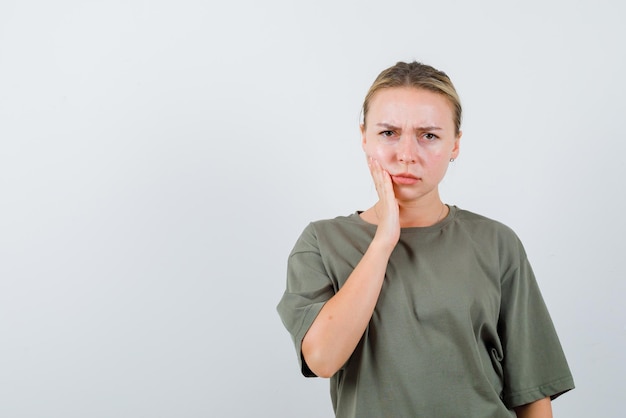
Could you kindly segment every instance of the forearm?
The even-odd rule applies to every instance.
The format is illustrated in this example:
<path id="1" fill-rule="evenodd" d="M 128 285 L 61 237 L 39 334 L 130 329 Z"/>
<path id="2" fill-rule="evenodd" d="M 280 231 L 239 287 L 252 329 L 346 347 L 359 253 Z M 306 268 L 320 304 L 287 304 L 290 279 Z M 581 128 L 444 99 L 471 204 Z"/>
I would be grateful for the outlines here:
<path id="1" fill-rule="evenodd" d="M 361 338 L 370 320 L 378 299 L 384 278 L 389 257 L 392 249 L 374 240 L 354 270 L 340 290 L 325 304 L 305 336 L 302 343 L 302 352 L 307 365 L 318 377 L 329 377 L 342 367 L 354 350 Z"/>
<path id="2" fill-rule="evenodd" d="M 515 407 L 515 411 L 518 418 L 552 418 L 551 399 L 548 397 L 545 398 L 516 408 Z"/>

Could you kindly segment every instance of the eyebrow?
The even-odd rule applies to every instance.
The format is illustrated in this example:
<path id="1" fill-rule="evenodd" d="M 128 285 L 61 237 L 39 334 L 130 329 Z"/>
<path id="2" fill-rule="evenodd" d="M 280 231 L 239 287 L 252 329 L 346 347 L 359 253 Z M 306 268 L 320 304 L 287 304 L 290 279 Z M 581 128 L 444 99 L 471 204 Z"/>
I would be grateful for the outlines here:
<path id="1" fill-rule="evenodd" d="M 414 130 L 418 131 L 431 131 L 442 130 L 442 128 L 437 126 L 426 126 L 422 127 L 419 127 Z M 400 128 L 396 126 L 388 123 L 380 122 L 382 123 L 377 123 L 376 126 L 387 129 L 392 130 L 397 130 Z"/>

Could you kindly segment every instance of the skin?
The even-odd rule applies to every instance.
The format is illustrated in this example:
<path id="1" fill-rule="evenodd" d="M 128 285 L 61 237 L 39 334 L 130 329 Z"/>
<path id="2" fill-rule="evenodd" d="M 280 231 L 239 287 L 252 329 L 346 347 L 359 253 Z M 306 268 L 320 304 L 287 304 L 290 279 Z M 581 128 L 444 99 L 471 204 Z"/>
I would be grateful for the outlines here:
<path id="1" fill-rule="evenodd" d="M 371 101 L 366 123 L 361 128 L 363 149 L 370 160 L 370 170 L 380 200 L 374 207 L 363 213 L 363 220 L 376 224 L 386 221 L 385 216 L 397 210 L 399 223 L 394 227 L 430 226 L 446 214 L 441 211 L 446 210 L 439 196 L 438 186 L 445 175 L 451 158 L 457 158 L 461 133 L 457 134 L 454 126 L 452 106 L 445 96 L 430 91 L 408 87 L 384 89 L 376 93 Z M 416 177 L 415 181 L 411 181 L 410 177 Z"/>
<path id="2" fill-rule="evenodd" d="M 446 172 L 451 158 L 458 158 L 461 133 L 455 130 L 452 105 L 444 95 L 411 87 L 383 88 L 372 97 L 365 123 L 361 126 L 362 144 L 378 196 L 377 203 L 360 215 L 364 220 L 377 226 L 375 235 L 363 257 L 339 291 L 325 304 L 302 341 L 302 353 L 308 366 L 319 377 L 332 377 L 350 357 L 367 327 L 377 302 L 383 282 L 389 258 L 399 239 L 401 228 L 433 225 L 446 216 L 448 209 L 440 199 L 438 187 Z M 545 411 L 544 400 L 519 408 L 518 417 L 549 417 L 534 411 Z"/>
<path id="3" fill-rule="evenodd" d="M 551 401 L 550 397 L 546 397 L 546 398 L 515 408 L 515 411 L 518 418 L 551 418 L 553 417 L 551 405 Z"/>

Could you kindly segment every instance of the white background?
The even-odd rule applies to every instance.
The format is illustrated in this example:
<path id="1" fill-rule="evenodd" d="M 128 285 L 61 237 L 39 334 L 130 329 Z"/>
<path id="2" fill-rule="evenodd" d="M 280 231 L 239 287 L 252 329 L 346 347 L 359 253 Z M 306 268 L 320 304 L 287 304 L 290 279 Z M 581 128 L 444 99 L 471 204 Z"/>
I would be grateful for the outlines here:
<path id="1" fill-rule="evenodd" d="M 79 1 L 1 1 L 0 8 L 0 417 L 331 417 L 327 380 L 301 378 L 292 344 L 274 309 L 284 289 L 286 258 L 301 230 L 312 220 L 347 214 L 373 204 L 375 195 L 360 147 L 358 124 L 361 101 L 377 73 L 399 60 L 420 60 L 448 72 L 456 85 L 465 108 L 461 154 L 441 186 L 445 201 L 502 221 L 512 227 L 524 242 L 573 371 L 577 388 L 553 403 L 556 417 L 623 417 L 626 336 L 624 300 L 624 178 L 626 72 L 624 6 L 618 1 L 308 1 Z"/>

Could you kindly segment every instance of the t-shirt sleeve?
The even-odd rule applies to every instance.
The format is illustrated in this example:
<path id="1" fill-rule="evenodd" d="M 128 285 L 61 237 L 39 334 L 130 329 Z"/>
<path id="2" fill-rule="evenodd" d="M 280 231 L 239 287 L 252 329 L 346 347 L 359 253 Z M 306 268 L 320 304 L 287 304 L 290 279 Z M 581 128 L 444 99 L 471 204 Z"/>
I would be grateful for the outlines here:
<path id="1" fill-rule="evenodd" d="M 300 364 L 302 375 L 309 377 L 316 376 L 309 368 L 303 358 L 301 351 L 302 340 L 323 306 L 335 293 L 333 283 L 327 274 L 323 263 L 313 225 L 311 223 L 304 231 L 296 243 L 288 259 L 286 289 L 277 307 L 278 312 L 282 321 L 292 338 Z"/>
<path id="2" fill-rule="evenodd" d="M 513 235 L 504 246 L 510 249 L 501 251 L 510 253 L 502 258 L 501 307 L 498 327 L 503 346 L 504 355 L 502 360 L 504 373 L 504 402 L 510 408 L 526 404 L 549 396 L 553 399 L 574 387 L 574 381 L 552 321 L 521 242 Z"/>

